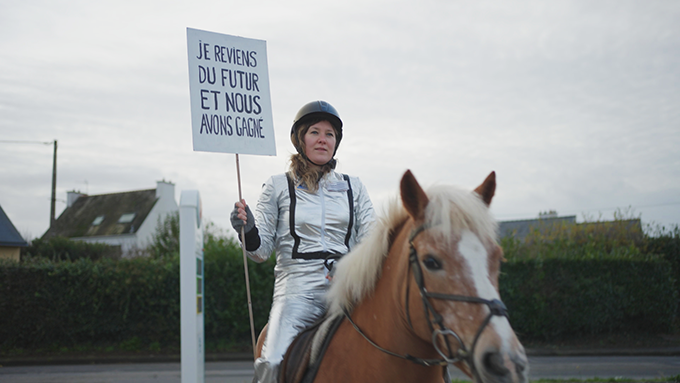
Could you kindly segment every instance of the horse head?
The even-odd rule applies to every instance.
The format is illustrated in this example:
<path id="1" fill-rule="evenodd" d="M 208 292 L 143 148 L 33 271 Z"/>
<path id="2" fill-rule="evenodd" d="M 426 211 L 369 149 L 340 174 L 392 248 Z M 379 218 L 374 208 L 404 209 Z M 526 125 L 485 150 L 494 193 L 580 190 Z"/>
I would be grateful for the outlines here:
<path id="1" fill-rule="evenodd" d="M 420 186 L 411 172 L 407 171 L 401 180 L 400 191 L 402 203 L 409 217 L 403 231 L 408 238 L 404 246 L 408 246 L 409 258 L 404 305 L 409 326 L 422 339 L 431 343 L 443 360 L 455 364 L 478 382 L 527 382 L 528 362 L 523 348 L 510 325 L 505 307 L 500 299 L 498 282 L 503 253 L 497 242 L 497 225 L 488 210 L 496 188 L 495 173 L 491 173 L 473 192 L 464 192 L 446 185 L 433 188 L 426 193 Z"/>

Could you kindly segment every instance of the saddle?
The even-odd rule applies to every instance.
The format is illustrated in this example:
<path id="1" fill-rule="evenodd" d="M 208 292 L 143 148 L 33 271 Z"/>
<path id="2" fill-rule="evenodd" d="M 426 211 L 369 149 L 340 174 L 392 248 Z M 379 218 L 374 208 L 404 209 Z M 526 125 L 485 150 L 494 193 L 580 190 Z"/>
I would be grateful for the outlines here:
<path id="1" fill-rule="evenodd" d="M 278 383 L 311 383 L 315 379 L 318 369 L 329 344 L 337 329 L 344 319 L 344 316 L 340 315 L 333 318 L 329 317 L 323 318 L 299 334 L 291 344 L 288 349 L 280 366 L 278 379 Z"/>

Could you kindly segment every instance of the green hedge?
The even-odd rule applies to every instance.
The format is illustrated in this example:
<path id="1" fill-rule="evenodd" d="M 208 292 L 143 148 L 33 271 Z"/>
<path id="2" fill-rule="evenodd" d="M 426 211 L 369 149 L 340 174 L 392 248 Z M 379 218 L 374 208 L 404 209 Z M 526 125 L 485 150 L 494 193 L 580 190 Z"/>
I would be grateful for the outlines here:
<path id="1" fill-rule="evenodd" d="M 0 268 L 0 350 L 52 348 L 56 345 L 69 348 L 80 345 L 128 345 L 133 348 L 162 347 L 179 347 L 180 321 L 178 257 L 164 259 L 138 258 L 115 261 L 106 259 L 95 261 L 84 258 L 74 262 L 54 262 L 42 259 L 20 264 L 4 263 Z M 241 342 L 250 343 L 250 329 L 244 278 L 242 254 L 239 246 L 226 238 L 208 241 L 205 248 L 205 325 L 206 341 L 215 348 L 226 347 Z M 249 263 L 251 287 L 254 315 L 258 329 L 266 323 L 272 295 L 274 259 L 261 264 Z"/>
<path id="2" fill-rule="evenodd" d="M 674 277 L 669 262 L 658 257 L 649 257 L 640 260 L 606 259 L 574 260 L 570 259 L 538 259 L 514 261 L 503 264 L 500 282 L 501 296 L 506 304 L 513 327 L 523 339 L 540 340 L 555 340 L 613 333 L 666 333 L 672 330 L 678 303 Z"/>
<path id="3" fill-rule="evenodd" d="M 680 229 L 677 225 L 667 230 L 665 227 L 656 228 L 653 234 L 646 239 L 644 250 L 647 253 L 654 254 L 658 254 L 662 256 L 671 263 L 675 274 L 675 278 L 677 282 L 676 286 L 680 291 Z"/>
<path id="4" fill-rule="evenodd" d="M 501 243 L 508 261 L 502 266 L 501 293 L 509 308 L 513 327 L 530 339 L 547 340 L 621 332 L 628 333 L 640 332 L 661 333 L 676 331 L 680 312 L 680 231 L 677 226 L 669 230 L 660 227 L 645 236 L 635 220 L 622 219 L 610 222 L 592 222 L 584 224 L 570 224 L 554 225 L 534 230 L 524 239 L 504 238 Z"/>
<path id="5" fill-rule="evenodd" d="M 19 263 L 0 263 L 0 353 L 20 349 L 72 348 L 78 346 L 114 346 L 133 349 L 153 349 L 163 347 L 179 347 L 180 326 L 179 299 L 179 267 L 176 253 L 173 249 L 170 254 L 119 260 L 103 259 L 95 261 L 87 258 L 57 262 L 38 257 Z M 534 244 L 508 243 L 505 250 L 508 261 L 502 265 L 501 296 L 508 307 L 513 326 L 523 339 L 552 340 L 618 332 L 639 332 L 662 333 L 671 330 L 678 306 L 676 270 L 678 235 L 657 241 L 654 250 L 665 253 L 658 256 L 645 255 L 641 249 L 632 244 L 598 247 L 597 241 Z M 210 351 L 233 349 L 235 345 L 250 345 L 250 329 L 243 269 L 243 256 L 239 245 L 230 239 L 207 233 L 205 248 L 205 325 L 206 343 Z M 266 323 L 272 297 L 274 257 L 261 265 L 248 261 L 256 332 Z"/>
<path id="6" fill-rule="evenodd" d="M 205 249 L 205 335 L 207 345 L 213 349 L 224 349 L 235 343 L 250 345 L 251 341 L 249 317 L 242 251 L 240 245 L 229 239 L 221 238 L 216 238 L 207 242 Z M 274 282 L 274 273 L 275 259 L 273 255 L 266 262 L 258 264 L 248 260 L 249 278 L 256 336 L 268 320 L 268 316 L 271 305 Z"/>
<path id="7" fill-rule="evenodd" d="M 0 348 L 44 348 L 57 344 L 61 347 L 70 347 L 81 344 L 116 344 L 134 339 L 169 344 L 178 340 L 179 294 L 178 263 L 140 258 L 120 261 L 104 260 L 95 262 L 87 259 L 81 259 L 75 262 L 63 262 L 55 263 L 46 261 L 17 265 L 8 264 L 0 269 L 0 328 Z"/>

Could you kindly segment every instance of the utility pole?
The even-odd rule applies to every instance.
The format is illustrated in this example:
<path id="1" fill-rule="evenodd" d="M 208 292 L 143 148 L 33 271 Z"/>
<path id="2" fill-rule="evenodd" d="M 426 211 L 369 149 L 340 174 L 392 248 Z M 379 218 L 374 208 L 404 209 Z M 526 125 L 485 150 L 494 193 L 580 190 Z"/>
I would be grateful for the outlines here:
<path id="1" fill-rule="evenodd" d="M 54 147 L 53 152 L 53 161 L 52 178 L 51 199 L 50 222 L 50 229 L 54 224 L 56 219 L 55 216 L 56 194 L 56 171 L 57 167 L 56 163 L 57 159 L 57 142 L 56 138 L 53 142 Z"/>
<path id="2" fill-rule="evenodd" d="M 52 227 L 56 219 L 55 217 L 56 201 L 56 171 L 57 167 L 56 163 L 57 159 L 57 140 L 49 142 L 14 140 L 0 140 L 0 143 L 21 144 L 39 144 L 48 145 L 53 144 L 53 163 L 52 176 L 51 199 L 50 222 L 50 227 Z"/>

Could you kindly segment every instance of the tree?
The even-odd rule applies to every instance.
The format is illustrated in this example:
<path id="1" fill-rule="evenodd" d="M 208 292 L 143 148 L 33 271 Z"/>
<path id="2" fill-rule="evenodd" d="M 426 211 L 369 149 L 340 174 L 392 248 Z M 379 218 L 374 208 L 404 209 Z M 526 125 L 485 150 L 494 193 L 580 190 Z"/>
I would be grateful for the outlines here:
<path id="1" fill-rule="evenodd" d="M 152 242 L 146 249 L 148 254 L 155 259 L 161 259 L 179 256 L 179 235 L 180 231 L 179 224 L 179 212 L 169 213 L 163 220 L 159 218 L 156 230 L 152 237 Z"/>

